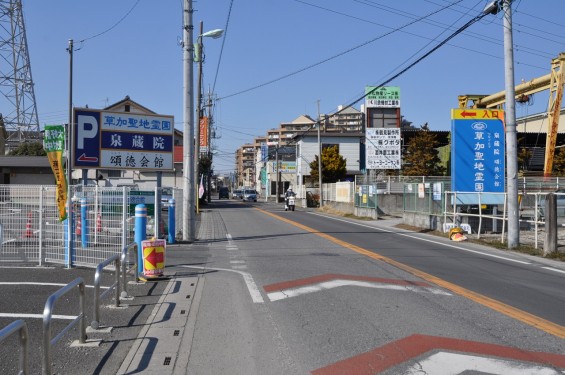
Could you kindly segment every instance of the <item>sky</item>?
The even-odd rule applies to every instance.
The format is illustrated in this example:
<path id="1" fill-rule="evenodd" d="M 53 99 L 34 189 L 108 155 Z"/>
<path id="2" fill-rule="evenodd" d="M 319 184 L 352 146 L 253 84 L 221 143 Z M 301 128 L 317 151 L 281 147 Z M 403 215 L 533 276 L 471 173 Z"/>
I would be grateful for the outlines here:
<path id="1" fill-rule="evenodd" d="M 489 1 L 479 0 L 193 0 L 195 36 L 202 20 L 205 30 L 225 29 L 221 39 L 204 38 L 203 91 L 213 93 L 216 131 L 214 169 L 220 175 L 235 171 L 235 149 L 283 123 L 291 122 L 303 114 L 316 118 L 318 113 L 332 113 L 341 105 L 349 105 L 362 96 L 366 86 L 379 86 L 412 63 L 480 13 Z M 68 39 L 73 39 L 73 106 L 100 109 L 119 101 L 126 96 L 159 114 L 174 115 L 176 128 L 183 131 L 183 99 L 182 0 L 107 0 L 87 1 L 65 0 L 22 0 L 30 61 L 40 126 L 68 123 L 69 67 Z M 401 115 L 416 127 L 428 123 L 430 130 L 450 130 L 450 109 L 458 107 L 457 96 L 464 94 L 491 94 L 504 90 L 503 16 L 499 14 L 486 16 L 387 85 L 400 87 Z M 514 75 L 516 84 L 549 74 L 552 59 L 565 50 L 565 0 L 513 0 Z M 547 92 L 534 95 L 532 103 L 515 106 L 518 118 L 547 110 L 548 96 Z M 352 104 L 359 110 L 363 101 Z"/>

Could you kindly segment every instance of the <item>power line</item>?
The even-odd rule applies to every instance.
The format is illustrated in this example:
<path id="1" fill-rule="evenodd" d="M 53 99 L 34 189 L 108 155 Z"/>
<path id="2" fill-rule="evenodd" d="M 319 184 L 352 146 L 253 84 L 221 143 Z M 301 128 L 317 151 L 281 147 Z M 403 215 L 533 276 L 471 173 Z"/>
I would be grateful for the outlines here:
<path id="1" fill-rule="evenodd" d="M 137 6 L 141 0 L 137 0 L 131 8 L 113 25 L 107 29 L 99 33 L 83 39 L 79 41 L 79 43 L 83 43 L 87 41 L 101 36 L 111 31 L 112 30 L 125 20 L 132 12 Z M 82 46 L 80 48 L 76 49 L 76 51 L 81 50 Z"/>
<path id="2" fill-rule="evenodd" d="M 353 47 L 320 61 L 295 71 L 247 89 L 227 95 L 218 99 L 218 100 L 222 100 L 255 90 L 277 82 L 311 69 L 361 48 L 403 29 L 433 15 L 437 14 L 449 7 L 446 7 L 432 12 L 426 15 L 416 19 L 404 25 L 376 37 L 363 43 Z"/>

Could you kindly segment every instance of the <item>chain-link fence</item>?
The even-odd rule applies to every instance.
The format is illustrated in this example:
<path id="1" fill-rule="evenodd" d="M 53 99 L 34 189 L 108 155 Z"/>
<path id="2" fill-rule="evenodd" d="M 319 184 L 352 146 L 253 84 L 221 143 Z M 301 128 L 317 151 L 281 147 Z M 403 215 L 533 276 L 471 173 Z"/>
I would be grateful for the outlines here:
<path id="1" fill-rule="evenodd" d="M 67 220 L 60 222 L 54 186 L 14 185 L 0 185 L 0 262 L 46 262 L 93 267 L 114 254 L 119 254 L 122 248 L 133 241 L 135 206 L 139 204 L 145 204 L 148 212 L 147 235 L 152 236 L 166 237 L 169 227 L 168 223 L 169 203 L 171 198 L 175 198 L 175 224 L 182 221 L 182 191 L 178 189 L 162 188 L 151 191 L 141 191 L 123 187 L 96 187 L 77 185 L 71 187 L 71 196 L 72 208 Z M 181 233 L 181 225 L 176 225 L 175 237 Z M 68 234 L 69 227 L 71 231 L 70 240 Z"/>

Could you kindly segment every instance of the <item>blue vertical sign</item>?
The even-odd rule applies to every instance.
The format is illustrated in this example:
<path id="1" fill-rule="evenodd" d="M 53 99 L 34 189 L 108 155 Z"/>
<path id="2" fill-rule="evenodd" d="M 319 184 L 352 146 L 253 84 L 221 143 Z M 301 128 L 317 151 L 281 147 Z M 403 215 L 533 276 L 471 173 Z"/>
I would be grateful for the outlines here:
<path id="1" fill-rule="evenodd" d="M 477 109 L 452 109 L 451 115 L 452 123 L 451 133 L 452 137 L 451 158 L 452 167 L 451 174 L 452 190 L 459 192 L 505 192 L 505 151 L 504 114 L 503 110 Z"/>

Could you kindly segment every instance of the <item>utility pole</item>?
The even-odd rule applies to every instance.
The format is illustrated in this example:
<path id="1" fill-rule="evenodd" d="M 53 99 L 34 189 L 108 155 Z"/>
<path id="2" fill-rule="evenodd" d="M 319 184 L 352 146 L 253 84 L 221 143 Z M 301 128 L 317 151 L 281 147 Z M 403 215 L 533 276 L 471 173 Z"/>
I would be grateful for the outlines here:
<path id="1" fill-rule="evenodd" d="M 212 130 L 213 119 L 212 112 L 212 94 L 209 90 L 208 105 L 207 103 L 208 111 L 207 110 L 208 118 L 208 128 L 207 133 L 208 157 L 210 165 L 208 169 L 207 188 L 207 200 L 209 204 L 211 201 L 211 181 L 212 175 L 211 171 L 212 165 L 212 147 L 211 149 L 212 134 L 211 136 Z"/>
<path id="2" fill-rule="evenodd" d="M 279 202 L 279 165 L 278 146 L 278 142 L 275 151 L 275 165 L 276 181 L 276 185 L 275 189 L 276 199 L 275 201 L 277 205 Z"/>
<path id="3" fill-rule="evenodd" d="M 317 126 L 317 130 L 319 158 L 318 166 L 319 182 L 320 193 L 319 196 L 320 201 L 319 203 L 321 208 L 323 205 L 323 195 L 322 172 L 322 155 L 321 136 L 320 132 L 321 132 L 320 104 L 320 100 L 317 100 L 318 121 Z"/>
<path id="4" fill-rule="evenodd" d="M 192 0 L 184 0 L 183 13 L 183 73 L 184 78 L 183 93 L 183 100 L 184 108 L 183 117 L 184 121 L 183 128 L 183 221 L 183 240 L 193 242 L 195 238 L 195 211 L 194 150 L 194 112 L 193 107 L 194 103 L 193 84 L 193 47 Z"/>
<path id="5" fill-rule="evenodd" d="M 69 114 L 67 130 L 67 142 L 66 147 L 67 155 L 66 160 L 67 174 L 67 217 L 66 221 L 68 238 L 66 239 L 67 243 L 68 259 L 67 268 L 72 265 L 72 258 L 71 254 L 73 247 L 73 217 L 71 190 L 72 180 L 72 168 L 71 157 L 72 151 L 71 147 L 73 136 L 73 104 L 72 106 L 73 98 L 73 49 L 74 51 L 73 39 L 68 40 L 68 46 L 67 50 L 69 53 L 69 102 L 68 107 Z"/>
<path id="6" fill-rule="evenodd" d="M 195 148 L 195 162 L 194 181 L 198 184 L 199 179 L 200 159 L 200 152 L 201 132 L 200 130 L 201 126 L 202 110 L 201 106 L 202 98 L 202 66 L 203 54 L 202 47 L 203 21 L 200 21 L 200 31 L 197 38 L 198 50 L 198 74 L 197 97 L 197 107 L 196 132 L 195 141 L 196 139 Z M 199 193 L 199 188 L 195 190 L 196 195 L 195 197 L 196 203 L 196 212 L 199 213 L 200 201 Z"/>
<path id="7" fill-rule="evenodd" d="M 518 170 L 517 153 L 517 136 L 516 131 L 515 98 L 514 70 L 513 47 L 511 0 L 503 0 L 504 16 L 504 20 L 503 24 L 504 32 L 505 91 L 506 99 L 505 116 L 506 120 L 505 124 L 507 161 L 507 168 L 506 166 L 507 178 L 508 220 L 508 248 L 511 249 L 519 246 L 519 217 L 518 198 L 517 175 Z"/>

